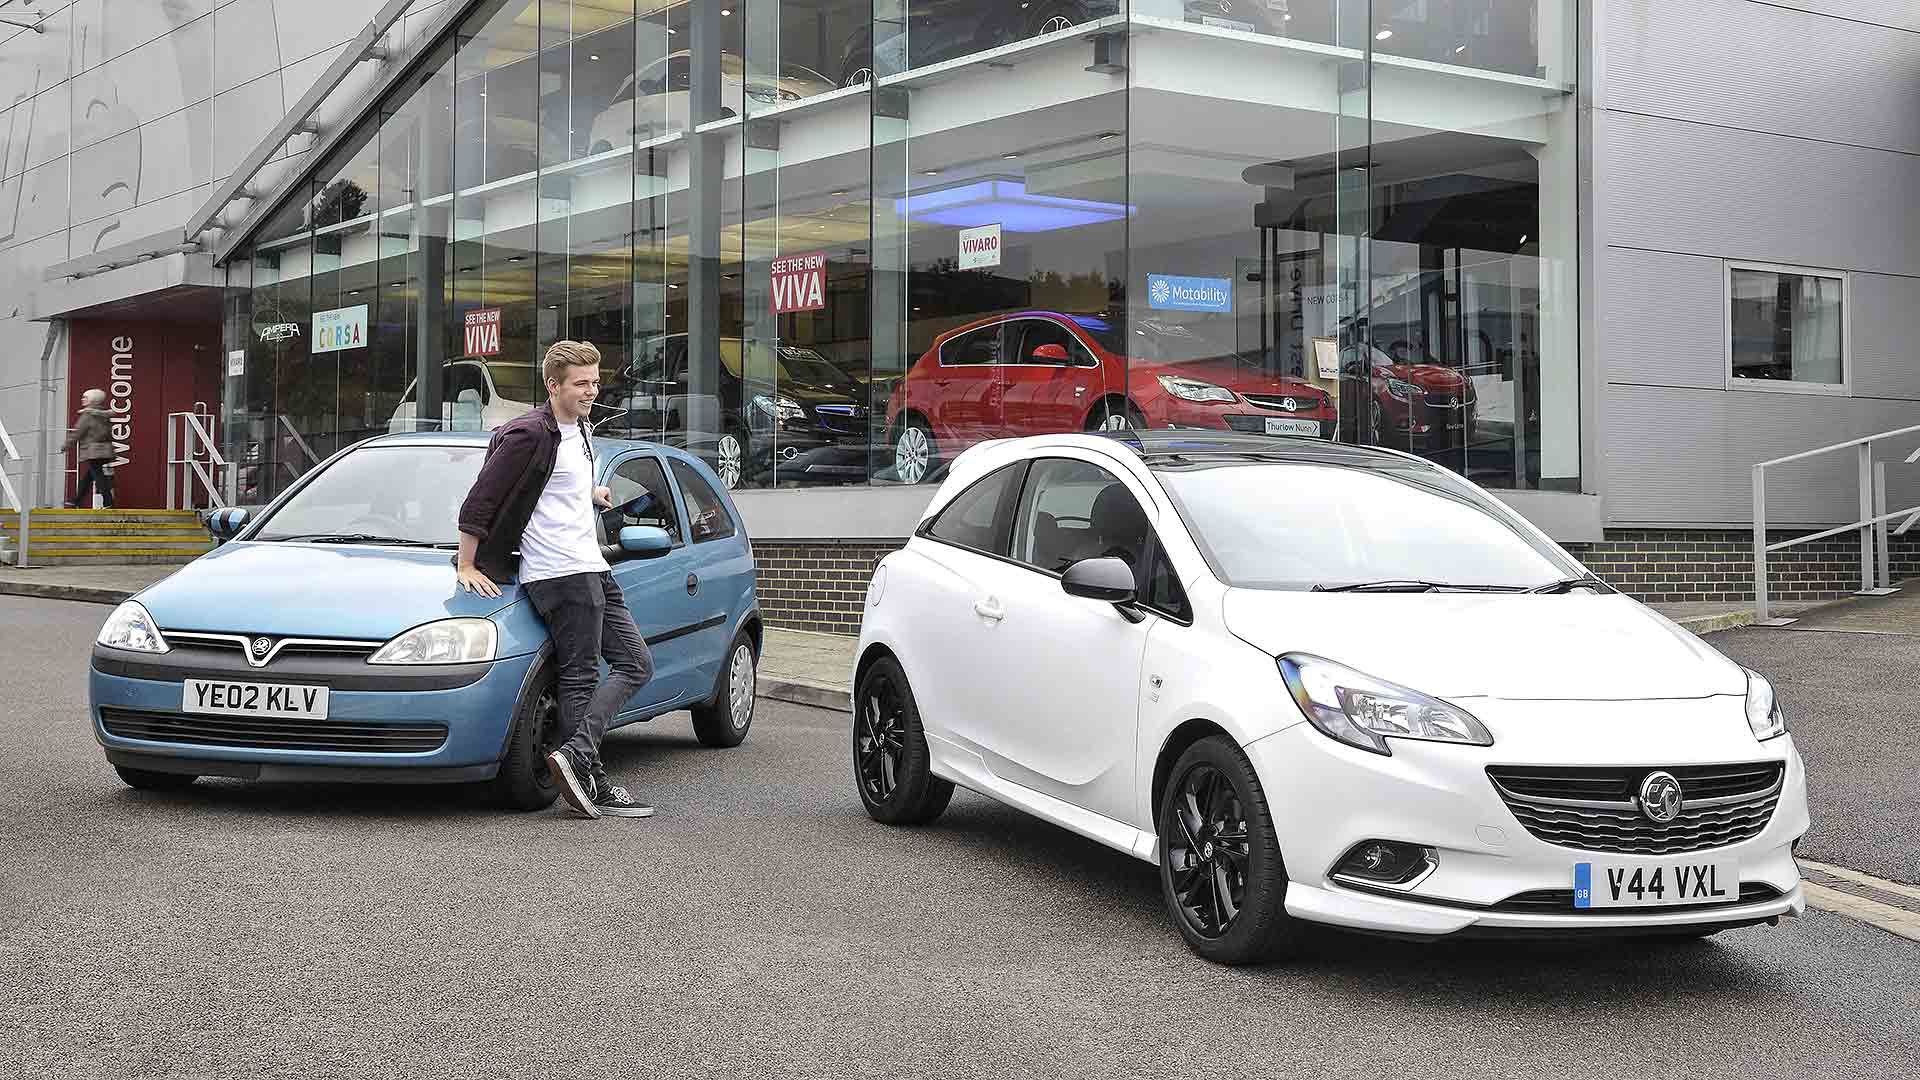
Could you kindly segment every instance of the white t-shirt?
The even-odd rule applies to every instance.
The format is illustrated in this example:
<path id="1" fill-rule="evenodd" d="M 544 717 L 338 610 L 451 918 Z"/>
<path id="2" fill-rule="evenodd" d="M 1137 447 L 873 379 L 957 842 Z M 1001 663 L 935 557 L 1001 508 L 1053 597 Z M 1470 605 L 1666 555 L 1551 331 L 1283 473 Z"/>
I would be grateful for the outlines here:
<path id="1" fill-rule="evenodd" d="M 593 469 L 588 457 L 580 424 L 564 424 L 553 471 L 522 536 L 519 580 L 522 584 L 580 573 L 609 571 L 609 567 L 601 553 L 594 524 Z"/>

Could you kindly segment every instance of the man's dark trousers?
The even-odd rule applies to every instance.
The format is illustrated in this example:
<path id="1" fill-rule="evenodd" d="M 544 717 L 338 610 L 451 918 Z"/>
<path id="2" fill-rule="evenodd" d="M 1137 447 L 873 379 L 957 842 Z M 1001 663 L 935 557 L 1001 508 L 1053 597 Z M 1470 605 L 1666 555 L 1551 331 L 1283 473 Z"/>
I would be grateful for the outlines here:
<path id="1" fill-rule="evenodd" d="M 527 583 L 524 587 L 533 606 L 545 622 L 554 648 L 563 743 L 582 779 L 590 777 L 597 785 L 606 777 L 599 750 L 612 718 L 635 692 L 653 677 L 652 656 L 624 601 L 623 593 L 610 573 L 581 573 Z M 598 662 L 603 653 L 611 669 L 604 683 L 599 680 Z"/>

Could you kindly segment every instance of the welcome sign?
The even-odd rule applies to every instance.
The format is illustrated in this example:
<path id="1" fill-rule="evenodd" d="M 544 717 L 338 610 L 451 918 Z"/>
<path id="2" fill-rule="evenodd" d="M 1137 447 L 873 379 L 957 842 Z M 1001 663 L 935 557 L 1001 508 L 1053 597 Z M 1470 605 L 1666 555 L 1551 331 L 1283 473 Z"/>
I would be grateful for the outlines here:
<path id="1" fill-rule="evenodd" d="M 312 353 L 317 354 L 365 347 L 367 343 L 368 305 L 357 306 L 316 312 L 313 317 Z"/>

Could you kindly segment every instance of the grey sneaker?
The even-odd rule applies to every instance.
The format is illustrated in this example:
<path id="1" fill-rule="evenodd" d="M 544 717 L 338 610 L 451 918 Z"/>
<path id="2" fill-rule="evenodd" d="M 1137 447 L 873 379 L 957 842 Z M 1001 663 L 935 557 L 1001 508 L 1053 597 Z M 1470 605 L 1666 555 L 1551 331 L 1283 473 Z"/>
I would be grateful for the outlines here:
<path id="1" fill-rule="evenodd" d="M 546 759 L 550 771 L 559 786 L 560 794 L 574 811 L 589 818 L 597 818 L 602 814 L 589 789 L 577 774 L 567 750 L 561 748 L 550 753 Z"/>
<path id="2" fill-rule="evenodd" d="M 653 816 L 654 808 L 635 799 L 622 787 L 608 783 L 598 785 L 595 801 L 599 813 L 609 816 L 643 818 Z"/>

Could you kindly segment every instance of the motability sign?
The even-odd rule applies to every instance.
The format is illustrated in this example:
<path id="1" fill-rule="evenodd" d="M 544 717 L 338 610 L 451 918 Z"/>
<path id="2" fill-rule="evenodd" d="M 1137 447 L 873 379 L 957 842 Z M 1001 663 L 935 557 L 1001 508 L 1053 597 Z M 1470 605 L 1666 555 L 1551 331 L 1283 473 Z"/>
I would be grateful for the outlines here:
<path id="1" fill-rule="evenodd" d="M 1230 279 L 1149 274 L 1147 288 L 1150 309 L 1225 313 L 1232 310 L 1232 284 Z"/>
<path id="2" fill-rule="evenodd" d="M 772 293 L 772 311 L 776 314 L 825 308 L 824 283 L 826 256 L 822 251 L 776 259 L 770 264 Z"/>

